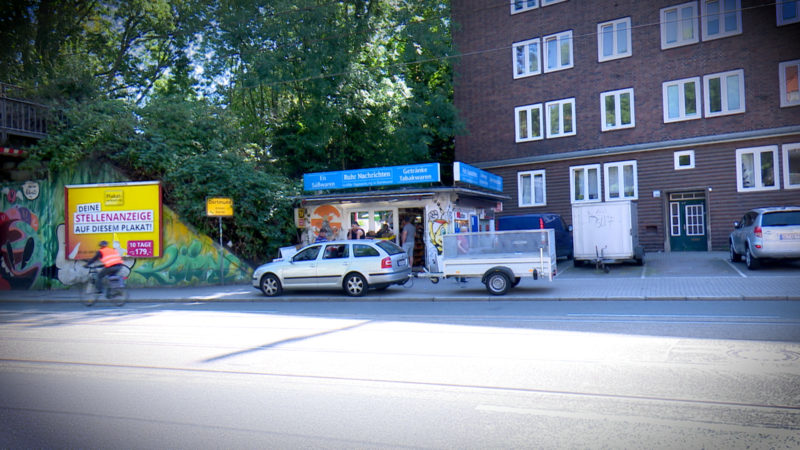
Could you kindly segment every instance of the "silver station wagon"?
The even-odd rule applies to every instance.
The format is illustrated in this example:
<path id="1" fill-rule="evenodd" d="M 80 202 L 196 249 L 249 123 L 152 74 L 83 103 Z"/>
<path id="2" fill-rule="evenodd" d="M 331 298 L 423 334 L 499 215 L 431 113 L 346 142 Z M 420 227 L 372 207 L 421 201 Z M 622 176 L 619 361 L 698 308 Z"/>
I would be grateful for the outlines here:
<path id="1" fill-rule="evenodd" d="M 311 244 L 301 249 L 290 258 L 278 259 L 258 267 L 253 274 L 252 283 L 254 287 L 261 290 L 266 296 L 273 297 L 281 294 L 283 290 L 296 289 L 343 289 L 348 296 L 364 296 L 370 288 L 381 290 L 393 284 L 403 284 L 408 281 L 411 269 L 406 252 L 393 242 L 381 240 L 343 240 Z"/>
<path id="2" fill-rule="evenodd" d="M 730 248 L 730 260 L 734 262 L 739 261 L 743 255 L 747 266 L 750 270 L 758 268 L 762 260 L 775 259 L 800 259 L 800 207 L 768 207 L 753 209 L 746 212 L 741 220 L 734 223 L 734 229 L 730 236 L 729 242 Z"/>

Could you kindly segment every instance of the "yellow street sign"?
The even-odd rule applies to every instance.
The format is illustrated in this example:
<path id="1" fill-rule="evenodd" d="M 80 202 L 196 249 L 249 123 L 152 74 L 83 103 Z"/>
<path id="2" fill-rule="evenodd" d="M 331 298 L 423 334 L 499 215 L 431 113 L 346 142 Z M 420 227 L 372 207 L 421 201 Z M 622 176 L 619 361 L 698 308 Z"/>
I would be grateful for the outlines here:
<path id="1" fill-rule="evenodd" d="M 206 211 L 208 217 L 233 217 L 233 200 L 229 197 L 208 197 L 206 200 Z"/>

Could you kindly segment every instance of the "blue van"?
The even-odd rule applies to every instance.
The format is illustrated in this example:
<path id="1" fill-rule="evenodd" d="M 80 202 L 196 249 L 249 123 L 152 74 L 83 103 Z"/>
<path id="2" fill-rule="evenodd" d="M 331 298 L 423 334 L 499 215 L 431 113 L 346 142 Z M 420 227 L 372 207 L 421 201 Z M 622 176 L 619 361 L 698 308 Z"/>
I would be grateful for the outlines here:
<path id="1" fill-rule="evenodd" d="M 497 218 L 496 227 L 498 231 L 523 230 L 547 228 L 554 229 L 556 244 L 556 251 L 557 257 L 565 257 L 568 259 L 573 259 L 573 249 L 572 226 L 567 227 L 560 215 L 548 213 L 539 213 L 514 216 L 505 216 Z"/>

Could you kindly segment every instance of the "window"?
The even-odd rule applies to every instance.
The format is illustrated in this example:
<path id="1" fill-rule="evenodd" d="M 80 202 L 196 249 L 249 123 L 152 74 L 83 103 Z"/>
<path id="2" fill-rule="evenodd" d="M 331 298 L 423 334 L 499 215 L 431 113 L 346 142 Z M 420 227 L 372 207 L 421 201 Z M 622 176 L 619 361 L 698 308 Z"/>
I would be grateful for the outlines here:
<path id="1" fill-rule="evenodd" d="M 539 74 L 541 73 L 540 60 L 540 39 L 537 38 L 513 44 L 514 78 L 520 78 Z"/>
<path id="2" fill-rule="evenodd" d="M 793 144 L 786 144 L 782 146 L 783 156 L 783 165 L 784 185 L 785 189 L 800 189 L 800 143 L 795 143 Z"/>
<path id="3" fill-rule="evenodd" d="M 704 92 L 704 109 L 706 117 L 710 117 L 741 113 L 745 113 L 744 82 L 743 69 L 733 71 L 703 76 Z"/>
<path id="4" fill-rule="evenodd" d="M 545 170 L 533 170 L 535 171 L 518 172 L 518 203 L 520 207 L 525 206 L 542 206 L 546 205 L 546 195 Z"/>
<path id="5" fill-rule="evenodd" d="M 523 142 L 543 139 L 542 104 L 535 104 L 515 108 L 516 138 L 516 142 Z"/>
<path id="6" fill-rule="evenodd" d="M 365 244 L 353 244 L 353 253 L 354 257 L 358 258 L 359 257 L 363 257 L 380 256 L 380 254 L 377 250 L 370 246 Z"/>
<path id="7" fill-rule="evenodd" d="M 776 5 L 777 25 L 779 26 L 793 23 L 800 22 L 800 1 L 796 0 L 777 0 Z"/>
<path id="8" fill-rule="evenodd" d="M 633 200 L 638 198 L 637 164 L 636 161 L 626 161 L 624 162 L 609 163 L 604 164 L 605 188 L 605 197 L 606 201 L 621 200 Z"/>
<path id="9" fill-rule="evenodd" d="M 661 48 L 665 49 L 692 44 L 699 42 L 697 2 L 691 2 L 666 8 L 660 10 Z"/>
<path id="10" fill-rule="evenodd" d="M 572 30 L 556 34 L 543 37 L 544 53 L 544 71 L 549 72 L 568 69 L 573 67 L 572 53 L 573 49 L 572 40 Z"/>
<path id="11" fill-rule="evenodd" d="M 689 78 L 662 83 L 663 102 L 664 123 L 696 119 L 700 118 L 700 77 Z"/>
<path id="12" fill-rule="evenodd" d="M 800 88 L 798 84 L 798 72 L 800 72 L 800 60 L 794 60 L 780 63 L 779 66 L 780 93 L 781 97 L 780 106 L 785 107 L 796 106 L 800 105 Z"/>
<path id="13" fill-rule="evenodd" d="M 538 7 L 538 0 L 510 0 L 511 10 L 511 14 L 514 14 L 534 9 Z"/>
<path id="14" fill-rule="evenodd" d="M 314 247 L 309 247 L 303 250 L 298 253 L 293 257 L 293 261 L 299 262 L 302 261 L 311 261 L 316 259 L 322 247 L 320 246 L 312 246 Z"/>
<path id="15" fill-rule="evenodd" d="M 777 146 L 766 146 L 762 147 L 736 149 L 737 178 L 737 191 L 742 192 L 753 191 L 774 190 L 779 188 L 777 180 L 778 179 Z"/>
<path id="16" fill-rule="evenodd" d="M 323 255 L 323 259 L 338 259 L 349 258 L 349 246 L 345 244 L 332 244 L 326 246 L 325 251 Z"/>
<path id="17" fill-rule="evenodd" d="M 554 138 L 575 135 L 576 133 L 574 108 L 575 106 L 575 98 L 548 102 L 545 105 L 546 110 L 547 132 L 547 138 Z"/>
<path id="18" fill-rule="evenodd" d="M 542 6 L 548 6 L 553 4 L 562 2 L 567 0 L 542 0 Z"/>
<path id="19" fill-rule="evenodd" d="M 685 151 L 678 151 L 674 152 L 674 169 L 677 170 L 691 169 L 695 168 L 695 155 L 694 150 L 687 150 Z"/>
<path id="20" fill-rule="evenodd" d="M 601 103 L 602 131 L 630 128 L 635 127 L 634 112 L 634 103 L 633 88 L 619 90 L 602 93 L 600 97 Z"/>
<path id="21" fill-rule="evenodd" d="M 594 165 L 576 166 L 570 168 L 570 186 L 571 202 L 575 203 L 596 201 L 600 200 L 600 164 L 592 164 Z"/>
<path id="22" fill-rule="evenodd" d="M 630 17 L 608 22 L 598 24 L 597 29 L 598 55 L 598 61 L 600 62 L 632 56 L 631 39 L 631 31 L 630 27 L 631 21 Z"/>
<path id="23" fill-rule="evenodd" d="M 702 0 L 701 7 L 702 36 L 703 40 L 710 40 L 740 34 L 742 33 L 742 28 L 741 5 L 740 0 Z"/>

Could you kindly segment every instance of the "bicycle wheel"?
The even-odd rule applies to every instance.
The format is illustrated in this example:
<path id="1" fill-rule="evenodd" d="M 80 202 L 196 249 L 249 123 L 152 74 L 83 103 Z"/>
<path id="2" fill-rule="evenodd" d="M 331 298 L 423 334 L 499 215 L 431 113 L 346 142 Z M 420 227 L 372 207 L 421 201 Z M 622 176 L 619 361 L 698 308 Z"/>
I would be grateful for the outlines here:
<path id="1" fill-rule="evenodd" d="M 109 291 L 111 294 L 111 299 L 115 306 L 122 306 L 128 301 L 129 295 L 127 288 L 113 288 Z"/>
<path id="2" fill-rule="evenodd" d="M 88 307 L 93 305 L 96 301 L 98 297 L 98 293 L 96 295 L 94 283 L 87 281 L 89 282 L 80 283 L 78 286 L 79 292 L 79 296 L 83 304 Z"/>

